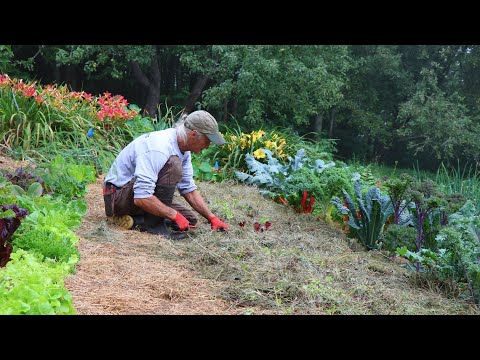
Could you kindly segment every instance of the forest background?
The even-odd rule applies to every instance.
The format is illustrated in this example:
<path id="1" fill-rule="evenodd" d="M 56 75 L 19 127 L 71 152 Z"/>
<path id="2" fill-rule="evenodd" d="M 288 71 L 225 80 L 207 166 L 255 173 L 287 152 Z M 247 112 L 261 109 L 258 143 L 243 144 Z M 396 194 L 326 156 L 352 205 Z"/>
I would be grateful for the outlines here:
<path id="1" fill-rule="evenodd" d="M 208 110 L 225 126 L 239 126 L 246 132 L 263 128 L 280 127 L 290 129 L 293 133 L 315 139 L 335 139 L 337 152 L 334 157 L 410 168 L 415 164 L 425 170 L 436 170 L 441 163 L 456 167 L 478 162 L 480 155 L 480 146 L 477 140 L 480 135 L 480 71 L 479 45 L 0 45 L 0 71 L 12 77 L 45 84 L 65 84 L 72 90 L 95 94 L 120 94 L 143 110 L 143 114 L 160 118 L 173 108 L 188 112 L 198 109 Z"/>

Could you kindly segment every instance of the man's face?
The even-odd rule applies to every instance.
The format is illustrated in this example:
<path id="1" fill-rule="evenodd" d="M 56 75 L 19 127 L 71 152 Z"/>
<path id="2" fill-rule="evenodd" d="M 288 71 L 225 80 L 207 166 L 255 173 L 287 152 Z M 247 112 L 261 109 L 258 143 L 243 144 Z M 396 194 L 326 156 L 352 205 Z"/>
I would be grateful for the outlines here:
<path id="1" fill-rule="evenodd" d="M 202 150 L 208 148 L 211 142 L 209 138 L 204 134 L 195 130 L 191 132 L 193 136 L 192 135 L 190 146 L 190 151 L 196 154 L 200 153 Z"/>

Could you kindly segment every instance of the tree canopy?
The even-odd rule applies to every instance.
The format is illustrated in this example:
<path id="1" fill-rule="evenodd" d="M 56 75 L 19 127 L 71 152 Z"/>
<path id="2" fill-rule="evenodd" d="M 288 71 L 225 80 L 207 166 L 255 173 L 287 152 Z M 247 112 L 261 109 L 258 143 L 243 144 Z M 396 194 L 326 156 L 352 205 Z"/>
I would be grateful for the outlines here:
<path id="1" fill-rule="evenodd" d="M 479 136 L 480 48 L 476 45 L 0 45 L 0 68 L 2 72 L 44 82 L 67 83 L 74 90 L 100 93 L 115 91 L 141 107 L 147 115 L 156 116 L 160 105 L 165 103 L 188 112 L 200 108 L 210 111 L 224 124 L 237 123 L 247 130 L 273 126 L 287 127 L 300 134 L 316 133 L 316 137 L 336 138 L 341 155 L 393 163 L 398 159 L 406 165 L 416 160 L 427 158 L 431 162 L 479 161 L 480 150 L 476 140 Z"/>

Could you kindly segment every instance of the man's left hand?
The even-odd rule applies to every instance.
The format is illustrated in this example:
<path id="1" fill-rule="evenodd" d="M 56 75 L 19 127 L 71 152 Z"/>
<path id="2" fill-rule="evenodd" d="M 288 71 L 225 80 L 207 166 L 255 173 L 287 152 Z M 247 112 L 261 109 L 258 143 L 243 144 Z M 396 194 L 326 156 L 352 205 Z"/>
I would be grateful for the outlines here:
<path id="1" fill-rule="evenodd" d="M 211 225 L 212 230 L 216 231 L 217 230 L 221 229 L 230 230 L 230 227 L 215 216 L 213 216 L 208 220 Z"/>

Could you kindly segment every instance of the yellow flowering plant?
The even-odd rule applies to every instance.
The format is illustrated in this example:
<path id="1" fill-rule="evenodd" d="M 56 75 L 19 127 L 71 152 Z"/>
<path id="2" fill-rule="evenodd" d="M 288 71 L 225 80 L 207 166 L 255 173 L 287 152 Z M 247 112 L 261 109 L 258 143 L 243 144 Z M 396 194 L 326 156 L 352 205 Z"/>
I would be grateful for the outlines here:
<path id="1" fill-rule="evenodd" d="M 232 168 L 236 170 L 244 171 L 248 170 L 245 161 L 245 154 L 252 154 L 256 160 L 266 163 L 267 156 L 263 149 L 269 149 L 277 159 L 286 161 L 288 156 L 294 152 L 293 148 L 289 145 L 284 137 L 274 130 L 269 131 L 261 130 L 253 131 L 249 133 L 245 133 L 240 131 L 227 131 L 223 136 L 226 142 L 215 155 L 214 158 L 218 160 L 221 165 L 222 174 L 224 178 L 228 178 Z"/>

